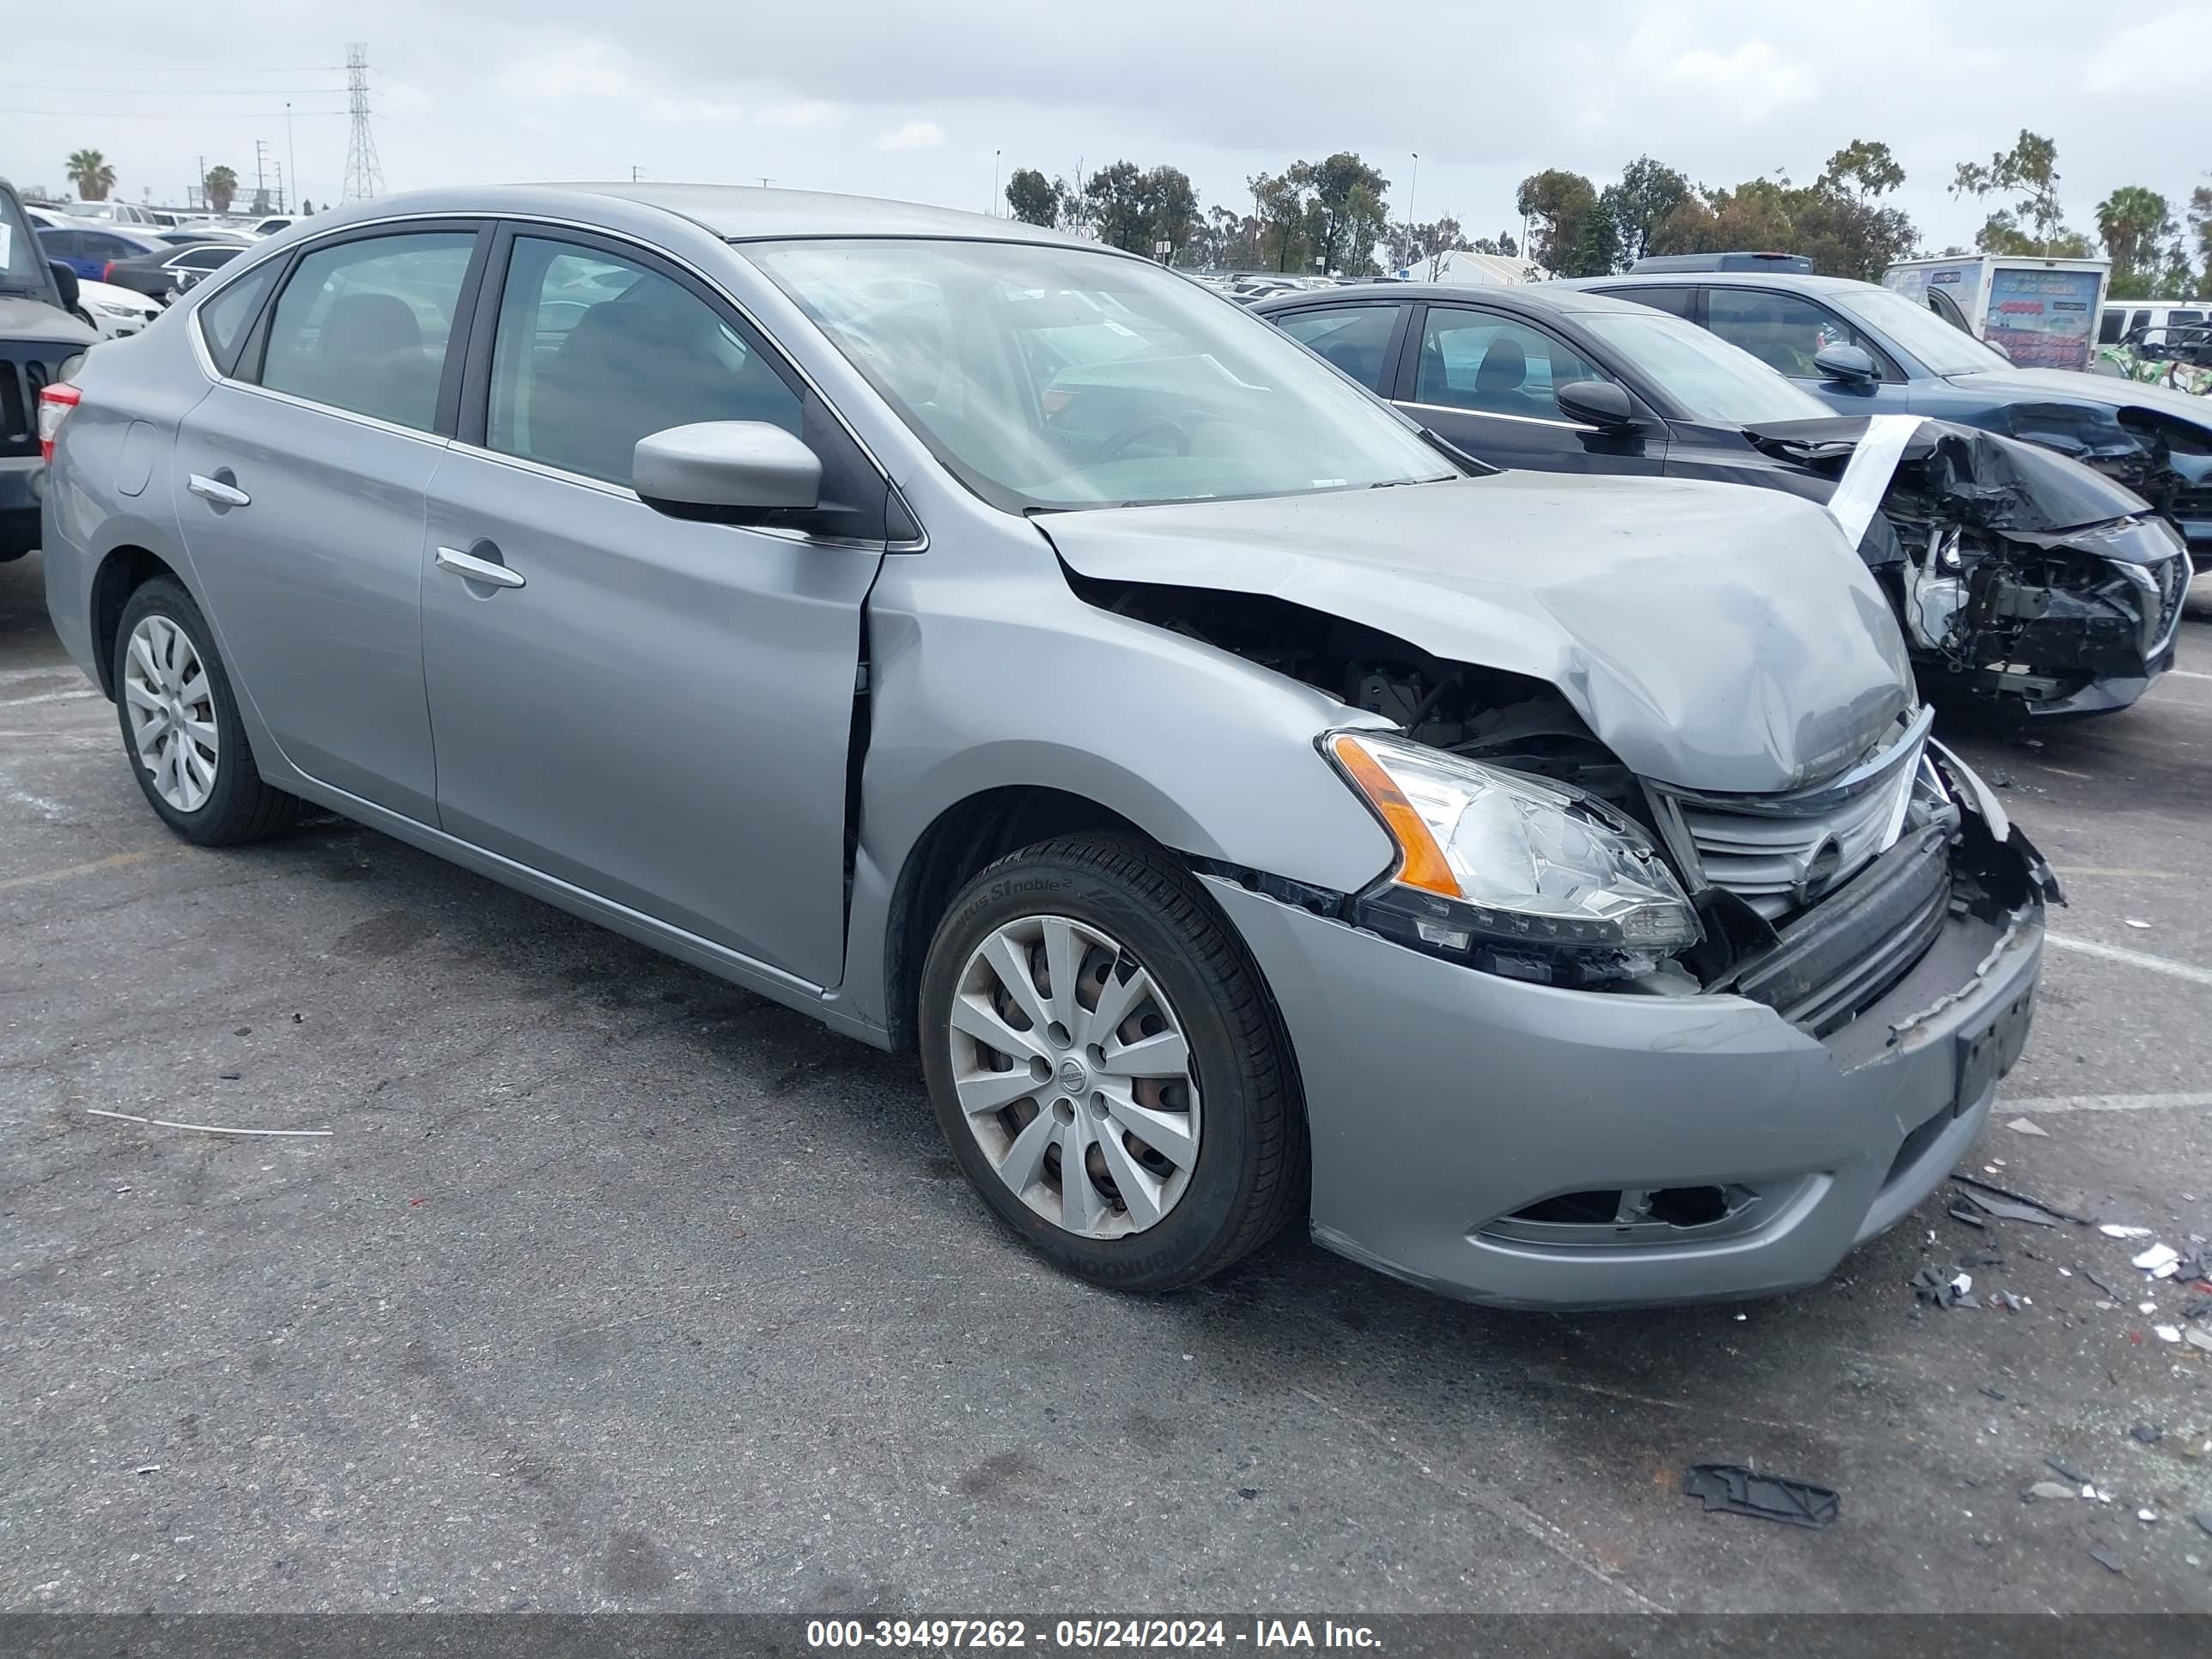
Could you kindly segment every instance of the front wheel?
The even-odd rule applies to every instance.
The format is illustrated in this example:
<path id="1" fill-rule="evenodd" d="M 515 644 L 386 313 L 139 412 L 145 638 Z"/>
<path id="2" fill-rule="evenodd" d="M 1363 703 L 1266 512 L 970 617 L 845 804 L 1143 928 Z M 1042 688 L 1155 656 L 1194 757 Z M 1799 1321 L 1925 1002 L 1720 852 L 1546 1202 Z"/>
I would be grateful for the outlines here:
<path id="1" fill-rule="evenodd" d="M 1180 1288 L 1222 1270 L 1276 1234 L 1306 1204 L 1306 1141 L 1287 1045 L 1255 966 L 1188 872 L 1156 848 L 1121 837 L 1082 836 L 1047 842 L 1001 860 L 969 883 L 941 922 L 925 964 L 920 1000 L 924 1067 L 941 1129 L 963 1171 L 994 1212 L 1060 1267 L 1101 1285 L 1147 1292 Z"/>
<path id="2" fill-rule="evenodd" d="M 253 840 L 290 826 L 299 817 L 303 803 L 263 783 L 254 763 L 228 678 L 204 618 L 190 595 L 173 578 L 158 577 L 131 592 L 117 631 L 112 678 L 124 742 L 139 785 L 155 811 L 178 834 L 196 845 L 216 846 Z"/>

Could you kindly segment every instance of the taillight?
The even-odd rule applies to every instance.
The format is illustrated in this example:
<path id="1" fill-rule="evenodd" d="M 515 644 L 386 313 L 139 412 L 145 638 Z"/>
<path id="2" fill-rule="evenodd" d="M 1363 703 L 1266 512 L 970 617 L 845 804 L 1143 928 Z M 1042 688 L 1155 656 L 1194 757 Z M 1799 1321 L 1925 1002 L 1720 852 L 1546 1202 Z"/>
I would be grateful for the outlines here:
<path id="1" fill-rule="evenodd" d="M 38 428 L 41 457 L 45 463 L 51 464 L 53 459 L 58 434 L 66 417 L 79 404 L 81 394 L 76 386 L 65 383 L 48 385 L 40 391 L 39 403 Z"/>
<path id="2" fill-rule="evenodd" d="M 104 264 L 100 280 L 104 283 L 112 282 L 112 276 L 114 267 L 114 262 L 109 261 Z"/>

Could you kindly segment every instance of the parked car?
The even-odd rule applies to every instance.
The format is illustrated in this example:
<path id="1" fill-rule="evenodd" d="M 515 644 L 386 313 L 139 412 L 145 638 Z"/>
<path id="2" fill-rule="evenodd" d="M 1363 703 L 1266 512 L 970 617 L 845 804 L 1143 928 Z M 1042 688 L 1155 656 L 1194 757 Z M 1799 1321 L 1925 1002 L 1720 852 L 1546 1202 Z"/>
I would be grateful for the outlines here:
<path id="1" fill-rule="evenodd" d="M 59 211 L 76 220 L 137 227 L 152 227 L 160 223 L 152 210 L 109 197 L 98 201 L 70 200 L 56 204 Z"/>
<path id="2" fill-rule="evenodd" d="M 102 280 L 152 297 L 164 304 L 246 251 L 240 246 L 205 244 L 167 248 L 113 261 L 106 266 Z"/>
<path id="3" fill-rule="evenodd" d="M 1741 251 L 1686 254 L 1645 256 L 1631 265 L 1631 273 L 1736 270 L 1808 273 L 1814 268 L 1810 257 L 1778 251 Z"/>
<path id="4" fill-rule="evenodd" d="M 92 327 L 102 340 L 121 338 L 139 332 L 161 314 L 161 302 L 128 288 L 96 281 L 79 279 L 78 287 L 79 299 L 74 314 Z"/>
<path id="5" fill-rule="evenodd" d="M 273 215 L 261 217 L 245 227 L 246 234 L 257 240 L 271 236 L 290 227 L 296 220 L 290 215 Z"/>
<path id="6" fill-rule="evenodd" d="M 49 611 L 71 655 L 116 702 L 123 748 L 152 811 L 190 842 L 264 836 L 313 802 L 614 927 L 871 1043 L 915 1051 L 952 1154 L 992 1212 L 1053 1262 L 1106 1286 L 1158 1291 L 1217 1272 L 1301 1213 L 1326 1245 L 1427 1286 L 1502 1303 L 1568 1306 L 1748 1295 L 1814 1280 L 1929 1192 L 1975 1139 L 2031 1018 L 2050 873 L 1975 775 L 1932 739 L 1890 608 L 1828 513 L 1784 494 L 1668 479 L 1561 479 L 1468 463 L 1265 325 L 1149 261 L 1014 222 L 844 197 L 712 187 L 606 185 L 436 191 L 349 207 L 215 275 L 148 334 L 95 350 L 64 391 L 46 520 Z M 1121 359 L 1047 347 L 1109 319 Z"/>
<path id="7" fill-rule="evenodd" d="M 2212 396 L 2212 323 L 2186 320 L 2137 327 L 2116 345 L 2100 348 L 2100 373 L 2198 396 Z"/>
<path id="8" fill-rule="evenodd" d="M 1839 413 L 1911 412 L 2005 434 L 2078 458 L 2148 500 L 2181 530 L 2199 574 L 2212 567 L 2212 403 L 2168 389 L 2130 384 L 2112 376 L 2021 368 L 1901 295 L 1879 286 L 1838 278 L 1716 273 L 1690 278 L 1632 276 L 1572 279 L 1553 286 L 1595 291 L 1649 304 L 1705 326 L 1793 378 Z"/>
<path id="9" fill-rule="evenodd" d="M 2203 324 L 2212 319 L 2212 301 L 2175 301 L 2136 300 L 2108 300 L 2100 319 L 2097 340 L 2100 346 L 2118 346 L 2132 332 L 2147 328 Z"/>
<path id="10" fill-rule="evenodd" d="M 67 266 L 48 262 L 11 185 L 0 178 L 0 563 L 20 557 L 39 546 L 40 501 L 46 478 L 40 448 L 41 425 L 46 416 L 39 401 L 47 386 L 64 380 L 76 359 L 100 338 L 95 331 L 76 314 L 82 304 L 77 277 Z"/>
<path id="11" fill-rule="evenodd" d="M 1844 417 L 1746 352 L 1681 319 L 1626 301 L 1558 287 L 1379 286 L 1262 299 L 1253 309 L 1466 452 L 1492 465 L 1579 473 L 1638 473 L 1717 479 L 1785 490 L 1851 514 L 1850 532 L 1897 611 L 1925 687 L 1969 693 L 2032 714 L 2080 714 L 2125 708 L 2171 666 L 2191 567 L 2179 535 L 2138 496 L 2075 460 L 1970 428 L 1905 416 L 1884 417 L 1911 429 L 1893 444 L 1862 418 Z"/>
<path id="12" fill-rule="evenodd" d="M 173 252 L 150 233 L 127 227 L 64 222 L 36 232 L 48 258 L 65 263 L 81 277 L 101 282 L 110 264 L 150 254 L 160 255 Z"/>
<path id="13" fill-rule="evenodd" d="M 242 248 L 252 246 L 258 239 L 242 232 L 195 222 L 156 233 L 158 240 L 179 248 L 203 246 L 226 246 Z"/>

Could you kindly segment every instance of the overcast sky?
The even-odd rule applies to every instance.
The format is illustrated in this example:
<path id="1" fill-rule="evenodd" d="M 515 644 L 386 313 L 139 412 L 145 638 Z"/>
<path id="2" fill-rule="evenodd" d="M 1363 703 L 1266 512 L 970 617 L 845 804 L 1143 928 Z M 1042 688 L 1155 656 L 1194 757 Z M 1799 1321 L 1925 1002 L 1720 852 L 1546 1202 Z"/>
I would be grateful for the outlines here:
<path id="1" fill-rule="evenodd" d="M 1987 208 L 1946 195 L 1954 165 L 2008 146 L 2024 125 L 2057 139 L 2069 222 L 2093 231 L 2094 204 L 2117 185 L 2145 184 L 2179 204 L 2212 167 L 2209 0 L 2148 0 L 2112 15 L 2080 0 L 1976 5 L 1739 3 L 1728 0 L 1492 7 L 1441 0 L 1120 0 L 1086 5 L 984 0 L 708 4 L 697 0 L 301 0 L 287 9 L 240 0 L 103 0 L 91 7 L 10 4 L 0 63 L 0 175 L 61 189 L 70 150 L 100 149 L 129 198 L 180 203 L 201 156 L 230 165 L 252 191 L 257 137 L 317 204 L 340 196 L 346 155 L 344 42 L 368 42 L 376 141 L 387 190 L 456 182 L 629 177 L 755 183 L 878 194 L 982 210 L 992 205 L 994 164 L 1066 174 L 1117 158 L 1183 167 L 1206 203 L 1246 204 L 1249 174 L 1351 149 L 1389 175 L 1392 216 L 1456 215 L 1473 235 L 1519 228 L 1511 198 L 1522 176 L 1555 165 L 1606 179 L 1641 151 L 1715 185 L 1777 171 L 1808 182 L 1827 155 L 1855 137 L 1887 141 L 1909 174 L 1901 197 L 1930 246 L 1968 241 Z"/>

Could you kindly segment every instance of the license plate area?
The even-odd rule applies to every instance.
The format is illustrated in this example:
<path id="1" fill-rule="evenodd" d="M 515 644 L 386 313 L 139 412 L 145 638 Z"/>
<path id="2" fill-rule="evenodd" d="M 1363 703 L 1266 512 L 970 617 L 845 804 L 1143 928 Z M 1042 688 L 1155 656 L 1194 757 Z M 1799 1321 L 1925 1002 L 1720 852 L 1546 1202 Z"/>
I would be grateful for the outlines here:
<path id="1" fill-rule="evenodd" d="M 1953 1107 L 1954 1116 L 1967 1109 L 2013 1068 L 2024 1049 L 2033 1012 L 2034 988 L 2032 983 L 1977 1030 L 1961 1032 L 1958 1039 L 1958 1085 Z"/>

